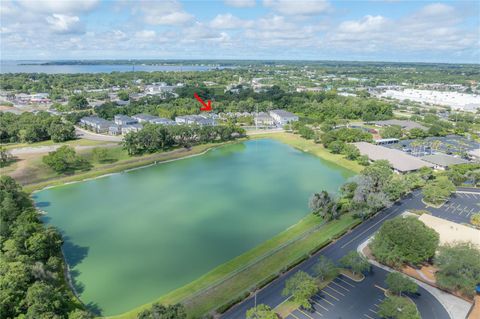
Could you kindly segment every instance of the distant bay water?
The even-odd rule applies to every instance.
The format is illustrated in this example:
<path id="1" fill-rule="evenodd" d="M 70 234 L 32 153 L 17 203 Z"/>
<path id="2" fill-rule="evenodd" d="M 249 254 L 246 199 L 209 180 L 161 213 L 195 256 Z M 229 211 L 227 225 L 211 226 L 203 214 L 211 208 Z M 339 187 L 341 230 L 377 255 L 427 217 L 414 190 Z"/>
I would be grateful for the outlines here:
<path id="1" fill-rule="evenodd" d="M 163 71 L 206 71 L 218 68 L 219 69 L 223 69 L 224 67 L 201 65 L 154 65 L 140 64 L 135 66 L 127 64 L 73 64 L 48 64 L 50 65 L 41 64 L 48 61 L 0 61 L 0 74 L 11 73 L 35 73 L 58 74 L 100 73 L 123 72 L 142 71 L 146 72 Z"/>

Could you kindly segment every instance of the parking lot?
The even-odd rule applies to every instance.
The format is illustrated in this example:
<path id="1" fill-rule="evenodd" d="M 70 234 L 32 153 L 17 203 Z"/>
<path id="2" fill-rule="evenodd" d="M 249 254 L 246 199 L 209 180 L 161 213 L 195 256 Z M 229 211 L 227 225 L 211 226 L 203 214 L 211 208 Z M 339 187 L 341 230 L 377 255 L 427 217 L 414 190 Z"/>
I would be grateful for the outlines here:
<path id="1" fill-rule="evenodd" d="M 380 317 L 377 314 L 379 305 L 384 297 L 383 291 L 374 285 L 372 281 L 372 277 L 367 276 L 365 280 L 359 283 L 352 280 L 347 277 L 341 275 L 336 278 L 328 285 L 317 293 L 311 300 L 313 310 L 296 309 L 285 318 L 290 319 L 340 319 L 355 319 L 359 318 L 368 319 L 376 319 Z"/>
<path id="2" fill-rule="evenodd" d="M 428 207 L 428 210 L 432 212 L 432 215 L 448 220 L 459 223 L 470 223 L 470 219 L 473 214 L 480 212 L 480 193 L 470 192 L 464 192 L 460 191 L 451 196 L 450 200 L 439 208 Z"/>

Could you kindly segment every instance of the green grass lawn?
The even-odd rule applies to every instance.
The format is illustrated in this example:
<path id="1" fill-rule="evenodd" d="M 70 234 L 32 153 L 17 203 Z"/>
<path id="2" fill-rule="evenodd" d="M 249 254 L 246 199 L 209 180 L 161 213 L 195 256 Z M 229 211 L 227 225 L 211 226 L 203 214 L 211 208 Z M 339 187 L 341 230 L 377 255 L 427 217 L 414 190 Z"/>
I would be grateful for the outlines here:
<path id="1" fill-rule="evenodd" d="M 334 163 L 352 171 L 358 173 L 363 170 L 364 167 L 357 163 L 357 162 L 346 159 L 343 155 L 338 154 L 334 154 L 328 151 L 322 144 L 318 144 L 311 140 L 307 140 L 298 135 L 290 133 L 282 132 L 277 133 L 272 133 L 260 134 L 249 137 L 252 139 L 265 138 L 272 138 L 294 147 L 298 149 L 315 155 L 323 159 Z"/>
<path id="2" fill-rule="evenodd" d="M 248 291 L 253 290 L 255 286 L 272 275 L 277 274 L 296 261 L 308 254 L 316 248 L 326 244 L 360 222 L 360 220 L 354 218 L 350 215 L 344 215 L 339 219 L 323 225 L 320 229 L 305 236 L 301 235 L 322 223 L 321 219 L 313 215 L 309 215 L 288 229 L 249 251 L 214 269 L 191 283 L 161 297 L 156 302 L 167 304 L 182 302 L 186 306 L 189 318 L 198 317 L 213 310 Z M 151 303 L 137 308 L 129 312 L 117 316 L 107 317 L 118 319 L 134 319 L 140 311 L 151 306 Z M 269 252 L 289 241 L 299 237 L 301 238 L 270 255 Z M 206 287 L 210 287 L 212 283 L 218 282 L 223 278 L 229 278 L 215 286 L 215 289 L 208 289 L 201 293 Z M 234 272 L 239 269 L 243 269 L 246 265 L 251 265 L 244 271 Z M 259 258 L 268 254 L 268 256 L 259 260 Z M 232 271 L 236 274 L 231 276 Z M 257 261 L 252 265 L 252 261 Z"/>

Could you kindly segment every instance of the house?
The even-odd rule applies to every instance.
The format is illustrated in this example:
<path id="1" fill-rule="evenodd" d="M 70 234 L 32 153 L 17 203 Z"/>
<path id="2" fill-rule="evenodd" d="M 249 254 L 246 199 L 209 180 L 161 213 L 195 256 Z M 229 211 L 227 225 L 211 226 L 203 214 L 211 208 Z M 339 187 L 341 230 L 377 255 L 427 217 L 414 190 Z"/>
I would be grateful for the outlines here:
<path id="1" fill-rule="evenodd" d="M 428 155 L 421 157 L 421 159 L 432 164 L 433 164 L 435 169 L 445 170 L 446 169 L 450 166 L 460 164 L 465 164 L 469 162 L 469 161 L 456 157 L 449 155 L 439 153 L 439 154 Z"/>
<path id="2" fill-rule="evenodd" d="M 135 119 L 131 117 L 124 115 L 116 115 L 115 114 L 114 119 L 115 124 L 123 126 L 124 125 L 130 125 L 138 123 L 139 122 Z"/>
<path id="3" fill-rule="evenodd" d="M 123 125 L 121 128 L 121 129 L 122 134 L 127 134 L 131 132 L 136 132 L 140 131 L 143 127 L 141 124 L 135 123 L 133 124 Z"/>
<path id="4" fill-rule="evenodd" d="M 179 116 L 175 118 L 175 122 L 179 124 L 185 124 L 189 125 L 194 124 L 192 125 L 210 126 L 214 126 L 217 124 L 216 123 L 214 119 L 207 116 L 197 115 L 187 115 L 183 116 Z"/>
<path id="5" fill-rule="evenodd" d="M 110 127 L 113 123 L 110 121 L 94 116 L 91 116 L 87 117 L 83 117 L 80 121 L 80 125 L 88 129 L 97 133 L 104 133 L 108 132 Z"/>
<path id="6" fill-rule="evenodd" d="M 280 125 L 284 125 L 299 120 L 298 116 L 294 114 L 284 110 L 280 110 L 279 109 L 275 110 L 270 110 L 269 114 L 274 120 L 276 124 Z"/>
<path id="7" fill-rule="evenodd" d="M 136 120 L 137 120 L 138 123 L 147 123 L 158 118 L 158 117 L 152 115 L 146 114 L 138 114 L 131 117 Z"/>
<path id="8" fill-rule="evenodd" d="M 271 116 L 266 113 L 262 112 L 260 112 L 254 116 L 254 119 L 255 125 L 262 126 L 272 126 L 275 124 L 275 120 Z"/>
<path id="9" fill-rule="evenodd" d="M 121 126 L 120 126 L 116 124 L 112 123 L 113 124 L 109 126 L 108 133 L 111 135 L 120 135 L 122 133 Z"/>
<path id="10" fill-rule="evenodd" d="M 407 154 L 399 150 L 393 149 L 388 148 L 383 146 L 371 144 L 366 142 L 357 142 L 352 144 L 356 146 L 359 151 L 361 155 L 365 155 L 372 161 L 383 160 L 387 160 L 395 171 L 399 173 L 405 173 L 418 170 L 423 167 L 434 167 L 434 165 L 428 162 L 422 160 L 418 158 Z"/>

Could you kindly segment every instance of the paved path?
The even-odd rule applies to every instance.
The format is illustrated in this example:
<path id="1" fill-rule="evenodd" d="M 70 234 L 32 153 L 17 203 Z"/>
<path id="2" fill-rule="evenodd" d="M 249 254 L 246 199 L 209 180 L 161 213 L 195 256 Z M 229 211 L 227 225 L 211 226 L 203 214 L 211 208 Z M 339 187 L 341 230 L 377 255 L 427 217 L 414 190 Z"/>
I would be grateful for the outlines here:
<path id="1" fill-rule="evenodd" d="M 77 137 L 89 140 L 103 141 L 120 142 L 124 139 L 123 138 L 122 136 L 115 136 L 111 135 L 99 134 L 92 132 L 86 130 L 80 127 L 76 126 L 75 125 L 75 129 Z"/>
<path id="2" fill-rule="evenodd" d="M 33 147 L 25 147 L 15 148 L 8 151 L 14 156 L 25 155 L 46 153 L 54 151 L 63 145 L 58 144 L 56 145 L 39 146 Z M 79 151 L 82 150 L 91 149 L 97 147 L 109 147 L 118 146 L 118 144 L 114 143 L 107 143 L 109 144 L 95 145 L 80 145 L 74 146 L 75 150 Z"/>
<path id="3" fill-rule="evenodd" d="M 416 191 L 379 213 L 325 248 L 264 288 L 257 293 L 257 304 L 266 304 L 274 308 L 287 298 L 280 294 L 285 285 L 285 281 L 300 270 L 312 273 L 312 267 L 321 255 L 338 262 L 339 259 L 351 250 L 356 250 L 359 245 L 370 237 L 378 230 L 385 220 L 393 218 L 410 209 L 426 209 L 421 200 L 421 191 Z M 379 292 L 383 294 L 376 286 L 385 287 L 384 281 L 387 271 L 375 266 L 372 271 L 360 285 L 354 294 L 349 297 L 337 298 L 339 304 L 335 311 L 322 313 L 321 318 L 344 319 L 373 318 L 377 318 L 371 307 L 379 302 Z M 418 295 L 414 299 L 423 319 L 448 319 L 452 317 L 434 296 L 421 286 Z M 254 306 L 254 300 L 252 296 L 231 309 L 220 317 L 226 319 L 243 319 L 247 310 Z M 298 319 L 311 319 L 304 315 Z M 344 299 L 344 303 L 339 302 Z"/>

